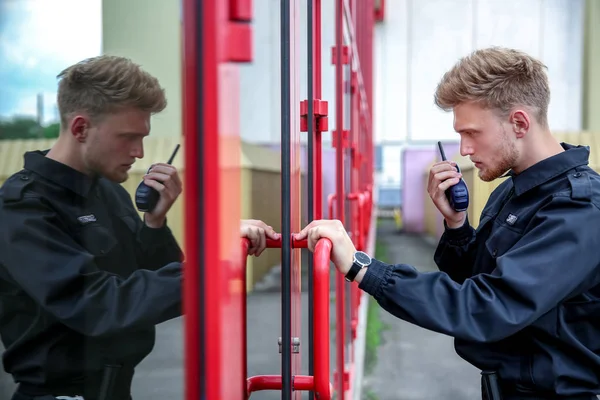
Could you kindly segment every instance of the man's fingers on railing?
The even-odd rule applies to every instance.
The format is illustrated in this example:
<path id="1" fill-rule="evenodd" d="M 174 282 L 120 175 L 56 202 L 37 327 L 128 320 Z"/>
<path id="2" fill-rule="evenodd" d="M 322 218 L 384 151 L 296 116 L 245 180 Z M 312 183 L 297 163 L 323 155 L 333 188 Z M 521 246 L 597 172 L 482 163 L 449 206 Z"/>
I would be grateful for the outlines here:
<path id="1" fill-rule="evenodd" d="M 323 223 L 324 220 L 313 220 L 298 233 L 295 236 L 296 240 L 302 240 L 306 239 L 309 235 L 309 231 Z"/>
<path id="2" fill-rule="evenodd" d="M 266 241 L 265 230 L 262 228 L 257 228 L 258 232 L 259 239 L 259 243 L 256 254 L 256 257 L 260 256 L 266 247 Z"/>
<path id="3" fill-rule="evenodd" d="M 314 252 L 315 247 L 317 242 L 318 242 L 321 237 L 321 228 L 319 226 L 312 228 L 309 232 L 308 243 L 308 247 L 311 252 Z"/>
<path id="4" fill-rule="evenodd" d="M 256 255 L 257 251 L 259 250 L 261 241 L 260 237 L 261 237 L 259 230 L 261 228 L 258 228 L 254 226 L 251 226 L 249 230 L 249 237 L 251 241 L 251 252 L 248 253 L 251 255 Z"/>
<path id="5" fill-rule="evenodd" d="M 307 225 L 306 227 L 299 232 L 293 235 L 293 239 L 294 238 L 297 240 L 302 240 L 306 239 L 309 228 Z"/>
<path id="6" fill-rule="evenodd" d="M 266 237 L 267 235 L 270 239 L 277 240 L 280 238 L 280 234 L 279 234 L 270 226 L 269 225 L 265 231 Z"/>

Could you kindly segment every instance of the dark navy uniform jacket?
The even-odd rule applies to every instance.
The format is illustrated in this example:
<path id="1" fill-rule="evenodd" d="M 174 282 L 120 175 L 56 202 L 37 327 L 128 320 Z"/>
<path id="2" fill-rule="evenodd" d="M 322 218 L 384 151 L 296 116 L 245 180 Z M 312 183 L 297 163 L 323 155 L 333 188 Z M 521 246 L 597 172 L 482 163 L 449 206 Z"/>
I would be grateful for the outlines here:
<path id="1" fill-rule="evenodd" d="M 587 147 L 562 144 L 566 151 L 542 161 L 517 175 L 511 174 L 491 195 L 482 213 L 479 225 L 475 231 L 468 223 L 457 229 L 446 229 L 435 253 L 435 260 L 441 272 L 419 273 L 410 265 L 389 265 L 375 260 L 367 271 L 359 287 L 372 295 L 384 309 L 402 319 L 428 329 L 453 336 L 457 353 L 479 369 L 497 371 L 506 392 L 569 395 L 600 395 L 600 176 L 587 166 L 589 151 Z"/>
<path id="2" fill-rule="evenodd" d="M 168 227 L 153 229 L 145 226 L 134 208 L 130 196 L 122 186 L 102 178 L 93 179 L 45 156 L 43 152 L 30 152 L 25 155 L 24 169 L 9 178 L 0 190 L 0 335 L 6 350 L 3 356 L 4 367 L 23 387 L 39 389 L 39 394 L 57 393 L 63 395 L 82 394 L 80 388 L 86 388 L 86 400 L 95 398 L 104 364 L 120 364 L 126 390 L 134 368 L 153 348 L 156 324 L 181 315 L 181 270 L 182 252 Z M 71 393 L 65 393 L 66 388 L 72 388 Z"/>

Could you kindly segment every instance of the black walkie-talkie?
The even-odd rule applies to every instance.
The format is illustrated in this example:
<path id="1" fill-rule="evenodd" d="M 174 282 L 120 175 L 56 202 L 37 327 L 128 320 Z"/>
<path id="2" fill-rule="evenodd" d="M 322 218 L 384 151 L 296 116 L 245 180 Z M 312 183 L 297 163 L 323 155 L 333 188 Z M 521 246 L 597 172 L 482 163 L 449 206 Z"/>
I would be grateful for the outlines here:
<path id="1" fill-rule="evenodd" d="M 459 182 L 449 188 L 445 192 L 446 196 L 451 206 L 456 212 L 460 212 L 468 210 L 469 200 L 469 196 L 468 189 L 466 184 L 462 178 L 460 178 Z M 440 141 L 438 141 L 438 145 L 440 154 L 443 162 L 447 160 L 442 145 Z M 455 169 L 460 173 L 460 169 L 457 164 Z"/>
<path id="2" fill-rule="evenodd" d="M 138 186 L 136 190 L 135 197 L 136 205 L 139 211 L 144 212 L 151 212 L 155 207 L 158 202 L 160 195 L 155 189 L 148 186 L 142 181 Z M 172 154 L 167 163 L 167 164 L 171 164 L 173 160 L 179 149 L 180 145 L 178 143 Z"/>

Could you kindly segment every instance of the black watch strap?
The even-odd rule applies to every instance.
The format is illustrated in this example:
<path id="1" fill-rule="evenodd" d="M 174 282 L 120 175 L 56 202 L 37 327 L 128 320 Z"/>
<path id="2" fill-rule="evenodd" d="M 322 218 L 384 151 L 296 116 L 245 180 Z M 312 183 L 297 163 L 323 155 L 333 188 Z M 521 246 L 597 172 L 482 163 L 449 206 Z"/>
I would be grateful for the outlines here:
<path id="1" fill-rule="evenodd" d="M 345 279 L 349 282 L 353 282 L 356 277 L 358 273 L 363 267 L 364 266 L 360 265 L 356 262 L 354 262 L 351 267 L 350 269 L 345 276 Z"/>
<path id="2" fill-rule="evenodd" d="M 372 260 L 371 257 L 362 251 L 357 251 L 354 255 L 353 263 L 351 267 L 345 276 L 345 279 L 349 282 L 353 282 L 360 271 L 363 268 L 370 265 Z"/>

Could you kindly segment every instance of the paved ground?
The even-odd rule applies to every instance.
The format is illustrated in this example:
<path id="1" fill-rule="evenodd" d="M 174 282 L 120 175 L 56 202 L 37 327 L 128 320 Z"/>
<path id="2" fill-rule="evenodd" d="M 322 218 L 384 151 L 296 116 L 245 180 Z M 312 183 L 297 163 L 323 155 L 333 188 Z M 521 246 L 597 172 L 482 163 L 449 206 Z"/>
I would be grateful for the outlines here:
<path id="1" fill-rule="evenodd" d="M 381 320 L 388 328 L 383 331 L 382 343 L 377 353 L 377 363 L 369 376 L 365 377 L 363 398 L 371 400 L 428 400 L 433 399 L 456 400 L 480 399 L 479 382 L 479 371 L 462 360 L 454 351 L 452 338 L 423 329 L 398 319 L 381 309 L 380 314 Z M 405 263 L 413 266 L 422 271 L 433 271 L 438 270 L 432 260 L 434 247 L 420 236 L 397 233 L 392 223 L 384 221 L 378 227 L 378 239 L 387 246 L 388 263 Z M 370 391 L 372 398 L 366 397 Z"/>

